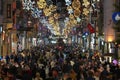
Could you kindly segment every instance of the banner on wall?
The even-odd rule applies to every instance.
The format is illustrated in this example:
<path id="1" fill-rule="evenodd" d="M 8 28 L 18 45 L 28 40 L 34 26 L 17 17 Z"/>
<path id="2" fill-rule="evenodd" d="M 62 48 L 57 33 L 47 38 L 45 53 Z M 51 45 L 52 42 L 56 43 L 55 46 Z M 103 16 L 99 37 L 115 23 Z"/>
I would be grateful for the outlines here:
<path id="1" fill-rule="evenodd" d="M 95 33 L 95 29 L 93 27 L 89 22 L 87 26 L 87 27 L 90 33 Z"/>

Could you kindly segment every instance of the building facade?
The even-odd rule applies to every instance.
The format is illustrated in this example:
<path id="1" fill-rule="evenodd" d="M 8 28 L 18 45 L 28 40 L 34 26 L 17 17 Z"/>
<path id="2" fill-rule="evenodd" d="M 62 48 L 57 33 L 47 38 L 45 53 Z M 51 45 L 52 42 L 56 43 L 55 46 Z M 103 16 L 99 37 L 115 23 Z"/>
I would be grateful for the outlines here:
<path id="1" fill-rule="evenodd" d="M 116 26 L 116 25 L 113 20 L 112 17 L 113 13 L 116 12 L 115 5 L 114 7 L 115 4 L 119 5 L 120 1 L 120 0 L 103 0 L 104 8 L 104 26 L 103 30 L 104 34 L 105 47 L 104 51 L 105 49 L 105 53 L 115 53 L 112 55 L 116 58 L 118 58 L 120 55 L 119 51 L 120 53 L 118 45 L 116 47 L 117 41 L 116 43 L 117 37 L 117 35 L 115 35 L 119 32 L 120 32 L 118 29 L 116 33 L 116 31 L 114 27 Z"/>
<path id="2" fill-rule="evenodd" d="M 16 30 L 14 30 L 14 23 L 15 25 L 14 20 L 14 16 L 13 18 L 14 14 L 13 16 L 15 5 L 14 4 L 15 0 L 0 0 L 0 28 L 2 31 L 1 30 L 0 41 L 1 39 L 0 48 L 0 54 L 1 56 L 5 56 L 7 54 L 11 54 L 9 53 L 15 52 L 16 48 L 15 50 L 16 46 L 15 45 L 16 43 L 16 39 L 15 41 L 16 37 Z"/>
<path id="3" fill-rule="evenodd" d="M 0 0 L 0 57 L 2 54 L 2 36 L 3 24 L 3 0 Z"/>

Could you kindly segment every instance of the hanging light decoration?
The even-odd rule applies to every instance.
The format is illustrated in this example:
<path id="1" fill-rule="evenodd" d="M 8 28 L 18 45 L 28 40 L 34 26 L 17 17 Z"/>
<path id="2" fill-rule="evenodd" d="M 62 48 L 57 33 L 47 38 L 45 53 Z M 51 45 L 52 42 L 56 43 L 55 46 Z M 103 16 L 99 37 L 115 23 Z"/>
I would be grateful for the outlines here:
<path id="1" fill-rule="evenodd" d="M 63 34 L 67 36 L 66 32 L 68 32 L 67 29 L 72 27 L 71 23 L 70 22 L 71 19 L 75 19 L 74 18 L 73 12 L 74 13 L 72 6 L 71 7 L 72 1 L 70 0 L 65 0 L 67 7 L 67 12 L 68 10 L 69 17 L 66 17 L 64 21 L 65 25 L 65 27 L 63 31 Z"/>
<path id="2" fill-rule="evenodd" d="M 69 19 L 67 16 L 64 21 L 64 23 L 66 23 L 70 20 Z M 66 27 L 66 26 L 65 25 L 65 27 Z"/>
<path id="3" fill-rule="evenodd" d="M 57 20 L 55 23 L 57 28 L 59 28 L 59 22 Z"/>
<path id="4" fill-rule="evenodd" d="M 80 10 L 79 9 L 75 9 L 74 11 L 74 15 L 75 17 L 79 17 L 80 15 Z"/>
<path id="5" fill-rule="evenodd" d="M 65 27 L 63 30 L 63 35 L 68 36 L 68 35 L 70 32 L 70 27 Z"/>
<path id="6" fill-rule="evenodd" d="M 60 34 L 59 26 L 60 22 L 59 19 L 61 15 L 57 12 L 58 6 L 54 5 L 53 4 L 52 0 L 36 0 L 36 5 L 34 0 L 22 0 L 23 8 L 24 9 L 31 11 L 31 13 L 30 11 L 31 15 L 35 18 L 38 18 L 40 23 L 41 23 L 45 26 L 49 26 L 50 30 L 51 29 L 58 34 Z M 69 30 L 76 26 L 79 22 L 80 24 L 81 18 L 80 20 L 81 11 L 81 4 L 80 0 L 65 0 L 66 6 L 67 12 L 68 10 L 68 15 L 64 20 L 65 25 L 63 26 L 65 26 L 63 31 L 66 33 L 71 32 L 67 30 Z M 88 9 L 90 4 L 88 0 L 83 0 L 82 6 L 83 6 L 85 7 L 82 7 L 83 11 L 83 13 L 86 17 L 88 15 L 89 11 Z M 42 18 L 43 17 L 45 18 Z"/>
<path id="7" fill-rule="evenodd" d="M 51 14 L 51 10 L 47 7 L 43 9 L 43 11 L 45 15 L 46 16 L 50 16 Z"/>
<path id="8" fill-rule="evenodd" d="M 67 6 L 70 6 L 71 4 L 71 0 L 65 0 Z"/>
<path id="9" fill-rule="evenodd" d="M 51 24 L 54 24 L 54 17 L 52 16 L 48 18 L 48 22 Z"/>
<path id="10" fill-rule="evenodd" d="M 87 16 L 89 12 L 90 11 L 86 8 L 83 9 L 83 14 Z"/>
<path id="11" fill-rule="evenodd" d="M 23 9 L 30 10 L 34 7 L 35 2 L 30 0 L 22 0 Z"/>
<path id="12" fill-rule="evenodd" d="M 78 16 L 77 18 L 77 22 L 80 22 L 81 20 Z"/>
<path id="13" fill-rule="evenodd" d="M 79 0 L 73 0 L 72 5 L 73 9 L 79 9 L 81 5 Z"/>
<path id="14" fill-rule="evenodd" d="M 87 0 L 83 0 L 83 6 L 88 7 L 90 4 L 91 3 Z"/>
<path id="15" fill-rule="evenodd" d="M 73 8 L 71 6 L 72 3 L 71 0 L 65 0 L 67 7 L 68 14 L 72 14 L 73 12 Z"/>
<path id="16" fill-rule="evenodd" d="M 56 6 L 51 4 L 49 7 L 49 8 L 51 11 L 52 12 L 56 11 L 57 7 Z"/>
<path id="17" fill-rule="evenodd" d="M 46 1 L 44 0 L 40 0 L 36 2 L 38 3 L 37 4 L 40 9 L 42 9 L 46 7 L 47 5 Z"/>
<path id="18" fill-rule="evenodd" d="M 72 14 L 70 14 L 69 17 L 70 19 L 74 19 L 74 15 Z"/>
<path id="19" fill-rule="evenodd" d="M 44 16 L 41 20 L 40 18 L 40 22 L 45 26 L 49 25 L 48 24 L 48 22 Z"/>
<path id="20" fill-rule="evenodd" d="M 70 26 L 70 21 L 66 22 L 65 26 L 68 27 Z"/>
<path id="21" fill-rule="evenodd" d="M 72 14 L 73 12 L 73 8 L 70 6 L 67 7 L 68 13 L 68 14 Z"/>
<path id="22" fill-rule="evenodd" d="M 54 16 L 55 19 L 57 20 L 60 16 L 60 14 L 59 13 L 55 13 Z"/>
<path id="23" fill-rule="evenodd" d="M 83 14 L 86 16 L 88 16 L 89 11 L 89 7 L 90 3 L 88 0 L 83 0 L 83 6 L 84 6 L 83 10 Z"/>
<path id="24" fill-rule="evenodd" d="M 36 7 L 34 8 L 32 8 L 31 13 L 34 18 L 40 18 L 40 17 L 42 14 L 42 10 L 40 10 Z"/>
<path id="25" fill-rule="evenodd" d="M 75 17 L 79 17 L 80 15 L 80 10 L 81 4 L 79 0 L 75 0 L 72 2 L 72 6 L 74 10 L 74 15 Z"/>
<path id="26" fill-rule="evenodd" d="M 48 6 L 46 6 L 43 10 L 43 11 L 45 15 L 46 16 L 50 16 L 55 10 L 56 12 L 56 6 L 52 5 Z"/>
<path id="27" fill-rule="evenodd" d="M 70 22 L 71 27 L 74 27 L 77 23 L 76 19 L 71 19 Z"/>
<path id="28" fill-rule="evenodd" d="M 57 21 L 52 25 L 53 27 L 54 32 L 56 35 L 60 35 L 60 30 L 58 21 Z"/>
<path id="29" fill-rule="evenodd" d="M 72 0 L 65 0 L 67 6 L 67 10 L 69 15 L 69 17 L 64 20 L 65 24 L 65 30 L 64 28 L 65 32 L 69 33 L 71 31 L 67 31 L 70 30 L 78 24 L 78 22 L 80 22 L 81 21 L 79 17 L 80 17 L 81 11 L 80 12 L 81 4 L 79 0 L 73 0 L 73 2 L 69 2 Z M 68 28 L 69 28 L 69 29 L 68 30 Z"/>

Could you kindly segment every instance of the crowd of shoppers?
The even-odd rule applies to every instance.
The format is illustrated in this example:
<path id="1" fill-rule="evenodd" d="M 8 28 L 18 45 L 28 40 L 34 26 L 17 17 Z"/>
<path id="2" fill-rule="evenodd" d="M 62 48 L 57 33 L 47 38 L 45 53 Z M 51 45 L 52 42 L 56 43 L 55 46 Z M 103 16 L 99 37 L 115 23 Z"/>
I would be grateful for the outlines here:
<path id="1" fill-rule="evenodd" d="M 7 54 L 0 62 L 0 80 L 120 80 L 120 75 L 119 77 L 120 71 L 120 67 L 118 64 L 114 64 L 113 62 L 106 61 L 103 56 L 95 53 L 95 52 L 91 55 L 89 55 L 87 51 L 83 52 L 82 53 L 82 49 L 79 46 L 75 44 L 76 45 L 68 45 L 61 49 L 61 47 L 60 46 L 52 45 L 44 45 L 37 47 L 31 47 L 31 49 L 27 50 L 23 50 L 23 51 L 19 53 L 15 53 Z M 101 61 L 100 59 L 101 57 Z"/>

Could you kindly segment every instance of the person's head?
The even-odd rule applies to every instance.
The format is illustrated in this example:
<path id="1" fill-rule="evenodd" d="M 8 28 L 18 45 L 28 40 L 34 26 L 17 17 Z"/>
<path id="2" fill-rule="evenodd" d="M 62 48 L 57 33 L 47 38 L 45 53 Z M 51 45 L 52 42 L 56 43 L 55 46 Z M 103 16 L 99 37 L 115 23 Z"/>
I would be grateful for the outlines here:
<path id="1" fill-rule="evenodd" d="M 88 74 L 90 77 L 94 76 L 94 73 L 91 71 L 89 71 Z"/>
<path id="2" fill-rule="evenodd" d="M 36 77 L 40 77 L 40 73 L 38 72 L 36 72 Z"/>
<path id="3" fill-rule="evenodd" d="M 65 80 L 72 80 L 72 78 L 68 78 Z"/>

